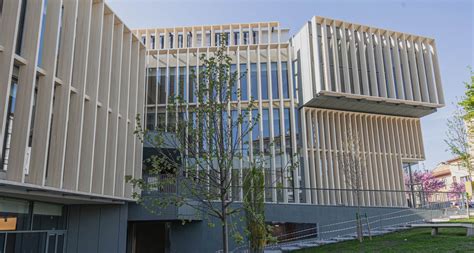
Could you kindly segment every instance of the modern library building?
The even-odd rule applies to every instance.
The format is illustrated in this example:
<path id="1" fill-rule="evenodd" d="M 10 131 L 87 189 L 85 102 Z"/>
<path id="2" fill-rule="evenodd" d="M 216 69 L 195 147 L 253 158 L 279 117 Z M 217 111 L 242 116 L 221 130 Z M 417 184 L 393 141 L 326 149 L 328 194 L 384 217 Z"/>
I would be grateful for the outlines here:
<path id="1" fill-rule="evenodd" d="M 247 143 L 250 154 L 259 153 L 270 157 L 264 166 L 266 214 L 267 221 L 289 231 L 291 227 L 318 226 L 352 218 L 357 201 L 370 216 L 393 210 L 414 209 L 417 200 L 405 185 L 404 175 L 425 158 L 420 119 L 445 105 L 435 41 L 431 38 L 321 17 L 313 17 L 294 34 L 274 22 L 208 25 L 167 28 L 130 29 L 102 0 L 0 0 L 0 252 L 214 252 L 220 249 L 220 229 L 208 226 L 206 221 L 192 211 L 177 207 L 151 212 L 135 202 L 133 193 L 140 192 L 125 180 L 126 175 L 151 181 L 160 179 L 149 175 L 143 162 L 153 151 L 134 134 L 137 124 L 152 131 L 159 129 L 173 133 L 182 117 L 193 119 L 188 111 L 172 113 L 167 109 L 176 95 L 183 98 L 188 109 L 199 105 L 196 93 L 202 63 L 200 57 L 213 55 L 224 45 L 231 60 L 231 70 L 240 74 L 235 86 L 241 91 L 232 98 L 229 115 L 238 115 L 244 112 L 261 115 Z M 347 140 L 356 140 L 354 147 L 360 155 L 362 167 L 360 175 L 360 201 L 351 193 L 346 172 L 340 169 L 340 154 L 348 153 Z M 246 164 L 241 161 L 232 170 L 238 184 Z M 285 166 L 291 158 L 298 160 L 298 168 L 287 172 Z M 238 203 L 244 198 L 240 187 L 231 195 Z M 167 193 L 157 189 L 156 196 Z M 250 101 L 257 104 L 249 110 Z"/>

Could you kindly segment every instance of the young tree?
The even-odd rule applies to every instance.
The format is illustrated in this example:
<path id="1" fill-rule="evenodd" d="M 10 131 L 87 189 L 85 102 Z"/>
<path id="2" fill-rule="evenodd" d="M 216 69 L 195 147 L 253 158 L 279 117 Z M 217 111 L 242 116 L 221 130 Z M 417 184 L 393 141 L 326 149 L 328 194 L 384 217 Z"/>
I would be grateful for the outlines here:
<path id="1" fill-rule="evenodd" d="M 461 108 L 457 107 L 452 116 L 447 122 L 447 127 L 448 129 L 446 133 L 445 143 L 447 144 L 450 152 L 461 159 L 462 167 L 466 169 L 469 175 L 469 179 L 472 183 L 472 157 L 470 148 L 469 137 L 468 135 L 469 133 L 465 120 L 466 112 Z"/>
<path id="2" fill-rule="evenodd" d="M 338 162 L 340 173 L 344 176 L 346 184 L 352 189 L 352 193 L 355 197 L 357 208 L 356 218 L 357 222 L 357 235 L 360 242 L 364 241 L 363 240 L 363 231 L 362 226 L 361 213 L 362 177 L 362 169 L 365 167 L 363 154 L 359 150 L 359 134 L 355 131 L 349 131 L 343 135 L 345 135 L 345 140 L 343 143 L 343 150 L 338 153 Z"/>
<path id="3" fill-rule="evenodd" d="M 253 128 L 257 127 L 261 116 L 255 111 L 256 105 L 254 99 L 242 104 L 240 110 L 235 99 L 240 97 L 240 91 L 237 86 L 237 82 L 245 73 L 241 75 L 232 69 L 231 58 L 227 53 L 228 49 L 225 45 L 225 37 L 223 37 L 219 48 L 213 54 L 200 56 L 199 73 L 190 73 L 189 90 L 194 90 L 190 97 L 195 97 L 196 105 L 188 104 L 181 86 L 174 96 L 169 96 L 166 111 L 168 118 L 167 126 L 159 126 L 151 132 L 138 125 L 136 133 L 143 142 L 155 149 L 155 154 L 145 161 L 147 165 L 144 174 L 158 180 L 147 180 L 135 178 L 127 178 L 137 190 L 134 194 L 135 198 L 151 212 L 169 206 L 188 206 L 210 220 L 209 225 L 214 226 L 211 218 L 217 219 L 221 227 L 223 253 L 229 251 L 229 229 L 233 227 L 229 222 L 232 217 L 247 208 L 246 212 L 259 218 L 248 220 L 261 224 L 264 210 L 260 205 L 236 205 L 235 201 L 241 201 L 239 193 L 243 183 L 248 182 L 247 175 L 254 175 L 249 170 L 264 176 L 264 164 L 269 156 L 255 150 L 251 152 Z M 251 183 L 243 198 L 260 198 L 262 180 L 260 176 Z M 161 194 L 139 194 L 143 191 L 151 191 L 159 189 L 177 189 L 175 193 Z M 234 230 L 237 241 L 243 240 L 238 232 Z M 240 163 L 244 165 L 242 170 L 234 167 Z M 294 167 L 286 166 L 285 171 Z"/>
<path id="4" fill-rule="evenodd" d="M 153 135 L 139 126 L 136 133 L 147 144 L 155 148 L 156 154 L 151 156 L 147 161 L 149 165 L 146 173 L 150 176 L 158 176 L 159 180 L 149 181 L 138 179 L 129 179 L 140 191 L 167 188 L 175 186 L 179 192 L 157 196 L 140 194 L 138 190 L 134 196 L 141 203 L 151 210 L 162 208 L 170 205 L 191 207 L 207 218 L 215 218 L 221 223 L 223 252 L 228 252 L 229 224 L 229 218 L 240 211 L 232 205 L 236 200 L 231 194 L 242 175 L 238 175 L 233 168 L 235 163 L 241 160 L 248 159 L 248 137 L 258 121 L 259 115 L 249 115 L 255 105 L 254 101 L 250 101 L 244 110 L 237 112 L 237 108 L 232 102 L 232 98 L 240 95 L 235 84 L 240 77 L 237 72 L 231 70 L 231 59 L 225 46 L 221 46 L 213 55 L 205 56 L 200 56 L 200 72 L 190 74 L 190 85 L 195 91 L 193 95 L 197 98 L 197 106 L 189 106 L 181 91 L 175 91 L 177 96 L 169 96 L 166 112 L 168 116 L 168 124 L 166 130 L 162 127 L 153 130 Z M 165 177 L 161 175 L 172 175 Z"/>
<path id="5" fill-rule="evenodd" d="M 250 168 L 243 184 L 244 197 L 243 202 L 245 213 L 245 218 L 249 243 L 250 252 L 255 253 L 263 252 L 264 247 L 266 244 L 266 240 L 269 234 L 265 223 L 264 205 L 265 197 L 265 184 L 264 171 L 256 168 Z"/>

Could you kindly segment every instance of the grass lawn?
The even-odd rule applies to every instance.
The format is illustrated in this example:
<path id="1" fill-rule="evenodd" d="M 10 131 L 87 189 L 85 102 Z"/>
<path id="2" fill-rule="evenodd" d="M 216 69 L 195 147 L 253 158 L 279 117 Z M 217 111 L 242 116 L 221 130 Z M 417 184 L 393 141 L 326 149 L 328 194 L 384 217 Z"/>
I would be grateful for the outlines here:
<path id="1" fill-rule="evenodd" d="M 474 252 L 474 237 L 466 237 L 466 228 L 439 228 L 439 236 L 431 237 L 431 228 L 417 228 L 375 237 L 371 240 L 364 238 L 364 242 L 360 243 L 356 240 L 326 245 L 310 249 L 305 249 L 297 252 L 300 253 L 325 252 L 413 252 Z M 474 218 L 452 221 L 453 222 L 465 222 L 474 223 Z"/>

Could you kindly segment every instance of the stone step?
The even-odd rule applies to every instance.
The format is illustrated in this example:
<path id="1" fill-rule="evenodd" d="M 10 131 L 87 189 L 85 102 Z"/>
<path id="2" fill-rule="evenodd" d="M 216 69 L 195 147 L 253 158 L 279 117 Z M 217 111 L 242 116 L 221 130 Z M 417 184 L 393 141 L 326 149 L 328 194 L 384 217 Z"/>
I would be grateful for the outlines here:
<path id="1" fill-rule="evenodd" d="M 372 233 L 370 234 L 375 235 L 382 235 L 386 234 L 391 233 L 391 231 L 381 230 L 375 230 L 370 232 Z"/>
<path id="2" fill-rule="evenodd" d="M 393 227 L 384 227 L 383 230 L 390 231 L 390 232 L 399 230 L 399 228 Z"/>
<path id="3" fill-rule="evenodd" d="M 267 249 L 263 251 L 265 252 L 263 253 L 282 253 L 282 251 L 281 250 L 273 249 L 269 249 L 271 250 Z"/>
<path id="4" fill-rule="evenodd" d="M 319 244 L 312 242 L 300 242 L 302 243 L 298 243 L 295 245 L 301 248 L 308 248 L 315 247 L 319 246 Z"/>
<path id="5" fill-rule="evenodd" d="M 320 245 L 335 243 L 338 242 L 332 239 L 324 239 L 322 240 L 318 240 L 314 242 Z"/>
<path id="6" fill-rule="evenodd" d="M 300 247 L 294 246 L 283 246 L 279 248 L 281 249 L 280 250 L 283 252 L 288 252 L 295 251 L 301 249 Z"/>

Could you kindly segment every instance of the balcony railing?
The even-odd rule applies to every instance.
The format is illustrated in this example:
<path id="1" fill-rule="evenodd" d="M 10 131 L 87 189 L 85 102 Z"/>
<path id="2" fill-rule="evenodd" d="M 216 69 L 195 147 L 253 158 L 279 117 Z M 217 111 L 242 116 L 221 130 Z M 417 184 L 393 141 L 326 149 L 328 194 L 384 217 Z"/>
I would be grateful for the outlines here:
<path id="1" fill-rule="evenodd" d="M 437 192 L 416 190 L 412 191 L 408 190 L 371 190 L 363 189 L 359 190 L 353 189 L 313 188 L 274 187 L 270 186 L 265 188 L 265 199 L 266 203 L 270 203 L 289 204 L 293 203 L 335 206 L 354 206 L 375 207 L 389 207 L 428 208 L 445 208 L 451 206 L 460 206 L 461 193 L 447 192 Z M 147 183 L 155 185 L 143 191 L 142 194 L 148 196 L 167 194 L 176 194 L 179 192 L 178 181 L 174 175 L 163 174 L 163 175 L 154 176 L 144 175 L 144 179 Z M 232 185 L 229 190 L 229 198 L 241 203 L 243 194 L 242 186 L 236 185 Z M 300 197 L 297 201 L 294 198 L 296 191 Z M 217 189 L 208 189 L 216 193 Z M 273 196 L 275 191 L 277 197 Z M 159 183 L 160 180 L 165 183 Z"/>

